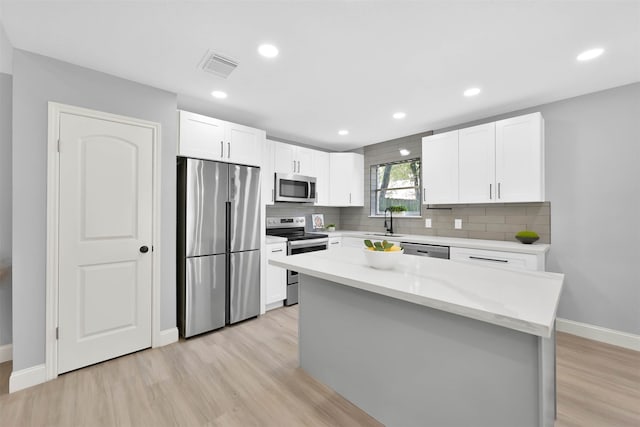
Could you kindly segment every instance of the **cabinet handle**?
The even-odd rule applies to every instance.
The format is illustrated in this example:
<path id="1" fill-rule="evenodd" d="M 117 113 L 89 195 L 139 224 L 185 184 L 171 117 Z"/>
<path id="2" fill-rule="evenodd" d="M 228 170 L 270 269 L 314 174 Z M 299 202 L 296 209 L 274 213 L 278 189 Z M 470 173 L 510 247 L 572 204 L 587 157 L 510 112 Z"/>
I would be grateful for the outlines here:
<path id="1" fill-rule="evenodd" d="M 489 187 L 489 192 L 490 200 L 492 200 L 492 185 L 490 182 Z"/>
<path id="2" fill-rule="evenodd" d="M 350 192 L 349 194 L 349 201 L 350 205 L 352 201 L 352 197 Z"/>
<path id="3" fill-rule="evenodd" d="M 297 172 L 300 173 L 300 161 L 297 161 L 298 168 Z"/>
<path id="4" fill-rule="evenodd" d="M 329 244 L 333 245 L 338 244 L 341 242 L 332 242 Z"/>
<path id="5" fill-rule="evenodd" d="M 426 202 L 426 188 L 423 188 L 423 202 Z"/>
<path id="6" fill-rule="evenodd" d="M 222 140 L 220 141 L 221 153 L 220 157 L 223 158 L 224 156 L 224 147 L 223 143 L 224 144 Z"/>
<path id="7" fill-rule="evenodd" d="M 297 161 L 293 160 L 293 172 L 296 173 L 296 162 Z"/>
<path id="8" fill-rule="evenodd" d="M 230 158 L 230 142 L 228 142 L 228 156 L 226 157 Z"/>
<path id="9" fill-rule="evenodd" d="M 482 257 L 470 256 L 469 257 L 470 259 L 474 259 L 478 260 L 495 262 L 508 263 L 508 260 L 495 259 Z"/>
<path id="10" fill-rule="evenodd" d="M 270 252 L 274 253 L 279 252 L 283 252 L 283 249 L 276 249 L 278 250 L 273 250 Z"/>
<path id="11" fill-rule="evenodd" d="M 272 202 L 276 201 L 275 200 L 275 189 L 272 189 Z"/>
<path id="12" fill-rule="evenodd" d="M 498 183 L 498 199 L 501 199 L 501 183 Z"/>

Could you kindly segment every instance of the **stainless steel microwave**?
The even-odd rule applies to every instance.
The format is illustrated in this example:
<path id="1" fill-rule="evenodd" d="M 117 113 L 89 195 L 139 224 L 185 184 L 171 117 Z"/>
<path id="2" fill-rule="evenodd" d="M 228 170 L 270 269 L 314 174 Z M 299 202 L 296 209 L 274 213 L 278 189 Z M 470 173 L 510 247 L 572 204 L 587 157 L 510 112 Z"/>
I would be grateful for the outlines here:
<path id="1" fill-rule="evenodd" d="M 316 178 L 301 175 L 291 174 L 275 173 L 275 202 L 295 202 L 312 203 L 316 201 Z"/>

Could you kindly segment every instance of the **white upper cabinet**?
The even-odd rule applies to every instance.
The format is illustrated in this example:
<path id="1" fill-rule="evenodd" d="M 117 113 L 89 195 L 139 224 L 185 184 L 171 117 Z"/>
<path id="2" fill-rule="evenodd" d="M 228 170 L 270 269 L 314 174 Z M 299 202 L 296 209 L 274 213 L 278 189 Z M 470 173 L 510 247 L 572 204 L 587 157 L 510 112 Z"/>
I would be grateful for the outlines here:
<path id="1" fill-rule="evenodd" d="M 224 121 L 185 111 L 179 111 L 179 146 L 178 153 L 180 156 L 216 160 L 221 160 L 224 155 L 225 125 Z"/>
<path id="2" fill-rule="evenodd" d="M 495 123 L 496 129 L 495 145 L 496 149 L 495 160 L 495 173 L 497 189 L 497 196 L 494 200 L 500 202 L 523 202 L 544 201 L 544 123 L 540 112 L 498 121 Z"/>
<path id="3" fill-rule="evenodd" d="M 329 153 L 330 173 L 330 189 L 329 194 L 331 206 L 364 206 L 364 156 L 356 153 Z"/>
<path id="4" fill-rule="evenodd" d="M 231 163 L 235 163 L 256 166 L 262 166 L 262 161 L 265 137 L 265 131 L 229 122 L 226 122 L 226 157 L 225 161 Z"/>
<path id="5" fill-rule="evenodd" d="M 274 142 L 275 164 L 275 172 L 279 173 L 296 174 L 300 175 L 313 176 L 313 154 L 314 150 L 289 144 L 278 142 Z"/>
<path id="6" fill-rule="evenodd" d="M 263 155 L 263 159 L 261 173 L 262 201 L 267 205 L 273 205 L 275 200 L 275 186 L 274 163 L 274 146 L 275 142 L 270 140 L 265 140 Z"/>
<path id="7" fill-rule="evenodd" d="M 261 130 L 185 111 L 179 111 L 179 136 L 178 155 L 182 156 L 213 160 L 257 166 L 261 166 L 265 132 Z"/>
<path id="8" fill-rule="evenodd" d="M 316 177 L 316 205 L 323 206 L 328 206 L 330 202 L 330 156 L 328 152 L 313 150 L 312 163 L 314 170 L 311 176 Z"/>
<path id="9" fill-rule="evenodd" d="M 422 162 L 421 166 L 422 172 L 422 204 L 439 204 L 458 203 L 458 131 L 453 131 L 429 136 L 422 138 Z"/>
<path id="10" fill-rule="evenodd" d="M 459 183 L 459 202 L 464 203 L 479 203 L 492 201 L 496 192 L 495 183 L 495 122 L 459 130 L 458 149 Z"/>
<path id="11" fill-rule="evenodd" d="M 525 115 L 450 132 L 425 137 L 422 144 L 423 204 L 534 202 L 544 201 L 544 122 L 540 113 Z"/>

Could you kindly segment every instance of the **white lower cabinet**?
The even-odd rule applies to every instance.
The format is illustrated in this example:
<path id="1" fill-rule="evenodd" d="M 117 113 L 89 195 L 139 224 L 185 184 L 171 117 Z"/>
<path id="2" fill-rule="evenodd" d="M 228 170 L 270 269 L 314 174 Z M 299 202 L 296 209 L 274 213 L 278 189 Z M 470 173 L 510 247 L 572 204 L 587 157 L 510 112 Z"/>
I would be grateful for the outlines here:
<path id="1" fill-rule="evenodd" d="M 286 242 L 266 244 L 267 253 L 266 281 L 267 281 L 265 302 L 267 309 L 272 308 L 275 303 L 280 302 L 286 299 L 286 288 L 287 284 L 286 269 L 268 264 L 268 260 L 287 256 L 286 246 Z"/>
<path id="2" fill-rule="evenodd" d="M 460 261 L 470 262 L 483 265 L 511 269 L 538 271 L 545 271 L 544 255 L 538 255 L 488 250 L 451 247 L 450 249 L 450 259 Z"/>
<path id="3" fill-rule="evenodd" d="M 329 250 L 337 248 L 342 246 L 342 237 L 330 237 L 329 240 L 328 244 L 328 248 Z"/>

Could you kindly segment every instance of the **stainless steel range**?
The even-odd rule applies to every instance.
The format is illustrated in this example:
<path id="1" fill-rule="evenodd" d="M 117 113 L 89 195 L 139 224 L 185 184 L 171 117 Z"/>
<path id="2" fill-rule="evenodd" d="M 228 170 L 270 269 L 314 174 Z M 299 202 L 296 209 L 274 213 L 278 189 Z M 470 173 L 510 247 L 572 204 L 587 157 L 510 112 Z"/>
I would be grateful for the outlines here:
<path id="1" fill-rule="evenodd" d="M 328 234 L 310 233 L 305 232 L 305 217 L 267 217 L 266 222 L 267 229 L 265 234 L 269 235 L 283 237 L 287 239 L 287 255 L 292 255 L 328 249 Z M 287 297 L 285 301 L 285 305 L 292 305 L 298 303 L 298 272 L 287 269 Z"/>

